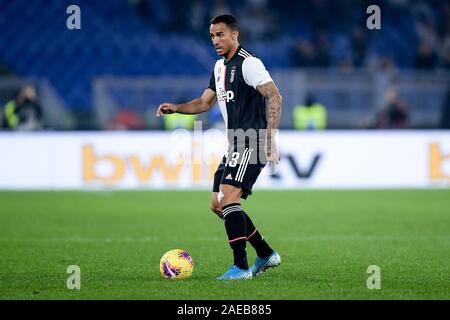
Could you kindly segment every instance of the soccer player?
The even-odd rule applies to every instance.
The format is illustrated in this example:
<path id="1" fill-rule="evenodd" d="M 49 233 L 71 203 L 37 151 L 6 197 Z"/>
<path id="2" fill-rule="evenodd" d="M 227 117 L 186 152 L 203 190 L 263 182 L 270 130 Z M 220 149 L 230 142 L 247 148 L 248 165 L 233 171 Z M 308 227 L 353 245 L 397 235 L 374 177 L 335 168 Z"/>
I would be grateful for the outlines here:
<path id="1" fill-rule="evenodd" d="M 279 163 L 279 153 L 276 139 L 280 118 L 282 98 L 277 87 L 260 59 L 239 44 L 238 38 L 239 34 L 236 17 L 227 14 L 217 16 L 211 21 L 210 36 L 217 53 L 223 58 L 216 62 L 208 87 L 201 97 L 184 104 L 162 103 L 157 110 L 157 116 L 174 113 L 195 114 L 207 111 L 218 101 L 220 109 L 225 121 L 229 143 L 229 148 L 226 156 L 224 156 L 215 174 L 211 202 L 211 208 L 224 222 L 229 244 L 233 251 L 234 265 L 217 280 L 248 279 L 259 275 L 269 268 L 278 266 L 281 262 L 279 254 L 270 247 L 240 204 L 240 198 L 246 199 L 252 192 L 252 187 L 268 160 L 275 164 Z M 246 244 L 247 240 L 254 248 L 258 256 L 250 269 L 247 261 Z"/>

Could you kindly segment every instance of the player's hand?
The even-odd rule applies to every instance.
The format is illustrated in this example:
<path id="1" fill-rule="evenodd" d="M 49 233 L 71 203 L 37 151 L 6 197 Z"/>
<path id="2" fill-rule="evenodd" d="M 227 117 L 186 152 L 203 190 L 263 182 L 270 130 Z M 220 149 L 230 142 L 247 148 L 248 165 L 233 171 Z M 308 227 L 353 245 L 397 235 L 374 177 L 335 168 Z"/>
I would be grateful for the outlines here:
<path id="1" fill-rule="evenodd" d="M 169 103 L 163 103 L 161 104 L 160 104 L 157 110 L 156 115 L 158 117 L 162 116 L 165 114 L 171 114 L 176 112 L 177 110 L 178 109 L 176 105 Z"/>
<path id="2" fill-rule="evenodd" d="M 274 139 L 271 143 L 269 143 L 267 150 L 267 160 L 273 164 L 276 165 L 280 162 L 280 155 L 277 143 L 276 143 Z"/>

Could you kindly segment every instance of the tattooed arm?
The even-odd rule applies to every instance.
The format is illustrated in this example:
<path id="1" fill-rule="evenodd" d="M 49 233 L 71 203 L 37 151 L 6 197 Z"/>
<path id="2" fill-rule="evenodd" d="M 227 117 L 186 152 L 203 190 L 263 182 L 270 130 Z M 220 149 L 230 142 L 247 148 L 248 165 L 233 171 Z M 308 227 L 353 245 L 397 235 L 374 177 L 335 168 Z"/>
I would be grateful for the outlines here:
<path id="1" fill-rule="evenodd" d="M 271 81 L 257 86 L 257 90 L 265 97 L 267 98 L 268 115 L 267 116 L 268 120 L 267 137 L 267 154 L 268 160 L 274 162 L 276 165 L 280 159 L 278 147 L 276 139 L 276 134 L 277 136 L 280 121 L 281 113 L 282 98 L 277 87 L 273 81 Z"/>

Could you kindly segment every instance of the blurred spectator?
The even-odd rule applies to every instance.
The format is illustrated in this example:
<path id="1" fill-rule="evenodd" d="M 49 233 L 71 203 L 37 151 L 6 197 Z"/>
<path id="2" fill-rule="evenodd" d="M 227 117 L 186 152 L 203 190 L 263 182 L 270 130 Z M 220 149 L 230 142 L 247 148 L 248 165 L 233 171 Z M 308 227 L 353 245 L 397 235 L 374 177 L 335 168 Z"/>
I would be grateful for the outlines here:
<path id="1" fill-rule="evenodd" d="M 434 68 L 437 64 L 437 58 L 438 58 L 436 53 L 433 49 L 431 45 L 428 41 L 422 41 L 419 46 L 417 54 L 415 63 L 415 67 L 418 69 L 430 69 Z"/>
<path id="2" fill-rule="evenodd" d="M 327 33 L 322 29 L 317 29 L 315 36 L 315 40 L 314 42 L 304 39 L 299 39 L 294 46 L 292 53 L 292 59 L 294 66 L 299 67 L 316 67 L 323 68 L 331 66 L 331 53 L 330 44 Z"/>
<path id="3" fill-rule="evenodd" d="M 411 4 L 411 8 L 413 12 L 417 18 L 417 20 L 420 20 L 421 22 L 426 21 L 432 21 L 434 16 L 432 6 L 431 8 L 430 4 L 425 1 L 415 1 Z"/>
<path id="4" fill-rule="evenodd" d="M 192 33 L 198 36 L 202 35 L 207 34 L 207 30 L 206 27 L 208 19 L 207 14 L 206 8 L 201 0 L 196 0 L 191 4 L 190 8 L 189 21 L 189 26 Z"/>
<path id="5" fill-rule="evenodd" d="M 408 123 L 408 116 L 409 118 L 407 107 L 405 102 L 400 99 L 398 89 L 392 87 L 387 90 L 385 97 L 385 105 L 381 109 L 377 116 L 376 127 L 382 129 L 397 129 L 406 128 Z"/>
<path id="6" fill-rule="evenodd" d="M 343 57 L 345 58 L 341 59 L 339 67 L 340 67 L 341 71 L 345 72 L 349 72 L 349 71 L 353 70 L 354 67 L 352 58 L 350 57 Z"/>
<path id="7" fill-rule="evenodd" d="M 139 115 L 134 112 L 130 110 L 120 110 L 106 127 L 107 130 L 141 130 L 145 129 L 145 125 L 143 121 Z"/>
<path id="8" fill-rule="evenodd" d="M 392 59 L 388 57 L 380 57 L 380 59 L 378 59 L 377 65 L 377 69 L 381 71 L 387 72 L 391 72 L 397 69 Z"/>
<path id="9" fill-rule="evenodd" d="M 315 65 L 318 67 L 329 67 L 331 63 L 330 56 L 330 44 L 327 33 L 323 30 L 322 29 L 318 29 L 316 33 L 316 58 Z"/>
<path id="10" fill-rule="evenodd" d="M 333 20 L 333 12 L 330 10 L 331 4 L 328 0 L 312 0 L 310 4 L 309 9 L 308 15 L 310 16 L 312 24 L 317 27 L 327 29 L 329 25 Z"/>
<path id="11" fill-rule="evenodd" d="M 446 35 L 448 36 L 450 33 L 450 1 L 444 1 L 440 2 L 440 7 L 438 11 L 442 14 L 440 29 L 440 33 L 445 36 Z"/>
<path id="12" fill-rule="evenodd" d="M 368 68 L 373 71 L 380 71 L 384 72 L 389 73 L 393 72 L 397 70 L 397 68 L 392 59 L 389 57 L 381 55 L 374 55 L 368 59 Z"/>
<path id="13" fill-rule="evenodd" d="M 239 24 L 242 31 L 242 35 L 244 39 L 255 40 L 265 40 L 274 37 L 276 31 L 274 28 L 275 24 L 274 17 L 268 9 L 267 4 L 267 0 L 249 0 L 243 8 L 239 10 L 238 17 Z"/>
<path id="14" fill-rule="evenodd" d="M 433 17 L 428 17 L 422 16 L 422 17 L 418 19 L 418 21 L 416 29 L 417 34 L 421 42 L 425 42 L 433 49 L 435 49 L 437 45 L 438 40 L 438 36 L 435 27 L 433 23 Z"/>
<path id="15" fill-rule="evenodd" d="M 293 110 L 294 128 L 298 130 L 322 130 L 326 128 L 327 124 L 327 111 L 324 105 L 316 101 L 312 95 L 308 95 L 306 99 L 305 105 L 300 105 L 296 106 Z"/>
<path id="16" fill-rule="evenodd" d="M 419 45 L 417 49 L 416 57 L 414 67 L 418 69 L 432 69 L 437 66 L 438 62 L 437 47 L 438 49 L 438 35 L 435 28 L 434 21 L 434 14 L 430 6 L 425 3 L 421 2 L 416 4 L 415 10 L 418 16 L 416 26 L 416 32 L 419 39 Z"/>
<path id="17" fill-rule="evenodd" d="M 42 125 L 43 111 L 37 97 L 37 93 L 35 87 L 30 85 L 27 85 L 22 88 L 15 99 L 7 102 L 3 109 L 3 124 L 2 126 L 10 130 L 27 131 L 42 130 Z"/>
<path id="18" fill-rule="evenodd" d="M 169 18 L 165 25 L 161 26 L 160 30 L 163 32 L 172 33 L 172 32 L 179 33 L 189 33 L 189 18 L 188 16 L 190 12 L 189 7 L 190 9 L 190 3 L 186 1 L 169 0 L 161 3 L 167 6 L 169 14 Z M 161 2 L 157 2 L 159 6 Z"/>
<path id="19" fill-rule="evenodd" d="M 450 36 L 448 36 L 443 42 L 443 44 L 440 52 L 441 60 L 441 66 L 446 69 L 450 69 Z"/>
<path id="20" fill-rule="evenodd" d="M 366 32 L 363 28 L 359 27 L 355 27 L 352 32 L 352 36 L 351 41 L 353 56 L 353 63 L 356 68 L 360 68 L 364 66 L 365 64 L 366 57 L 367 51 L 367 39 Z"/>
<path id="21" fill-rule="evenodd" d="M 296 43 L 292 52 L 292 59 L 294 67 L 316 67 L 316 58 L 317 54 L 315 46 L 309 41 L 305 39 L 300 39 Z"/>
<path id="22" fill-rule="evenodd" d="M 146 1 L 148 0 L 128 0 L 129 5 L 135 9 L 138 14 L 139 15 L 146 20 L 150 20 L 149 19 L 151 16 L 151 14 L 148 2 Z"/>
<path id="23" fill-rule="evenodd" d="M 440 128 L 443 129 L 450 129 L 450 86 L 447 90 L 446 96 L 443 102 L 443 104 L 441 108 L 441 113 Z"/>
<path id="24" fill-rule="evenodd" d="M 5 75 L 11 73 L 11 72 L 6 64 L 0 60 L 0 75 Z"/>

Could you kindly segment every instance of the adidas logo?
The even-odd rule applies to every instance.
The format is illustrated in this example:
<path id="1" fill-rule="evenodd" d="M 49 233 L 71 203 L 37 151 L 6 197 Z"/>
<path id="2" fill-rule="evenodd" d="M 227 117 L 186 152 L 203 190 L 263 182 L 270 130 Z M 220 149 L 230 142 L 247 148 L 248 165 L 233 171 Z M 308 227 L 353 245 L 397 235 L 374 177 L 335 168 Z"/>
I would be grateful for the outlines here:
<path id="1" fill-rule="evenodd" d="M 225 177 L 226 181 L 227 179 L 230 180 L 228 179 L 233 179 L 231 173 L 229 174 Z"/>

